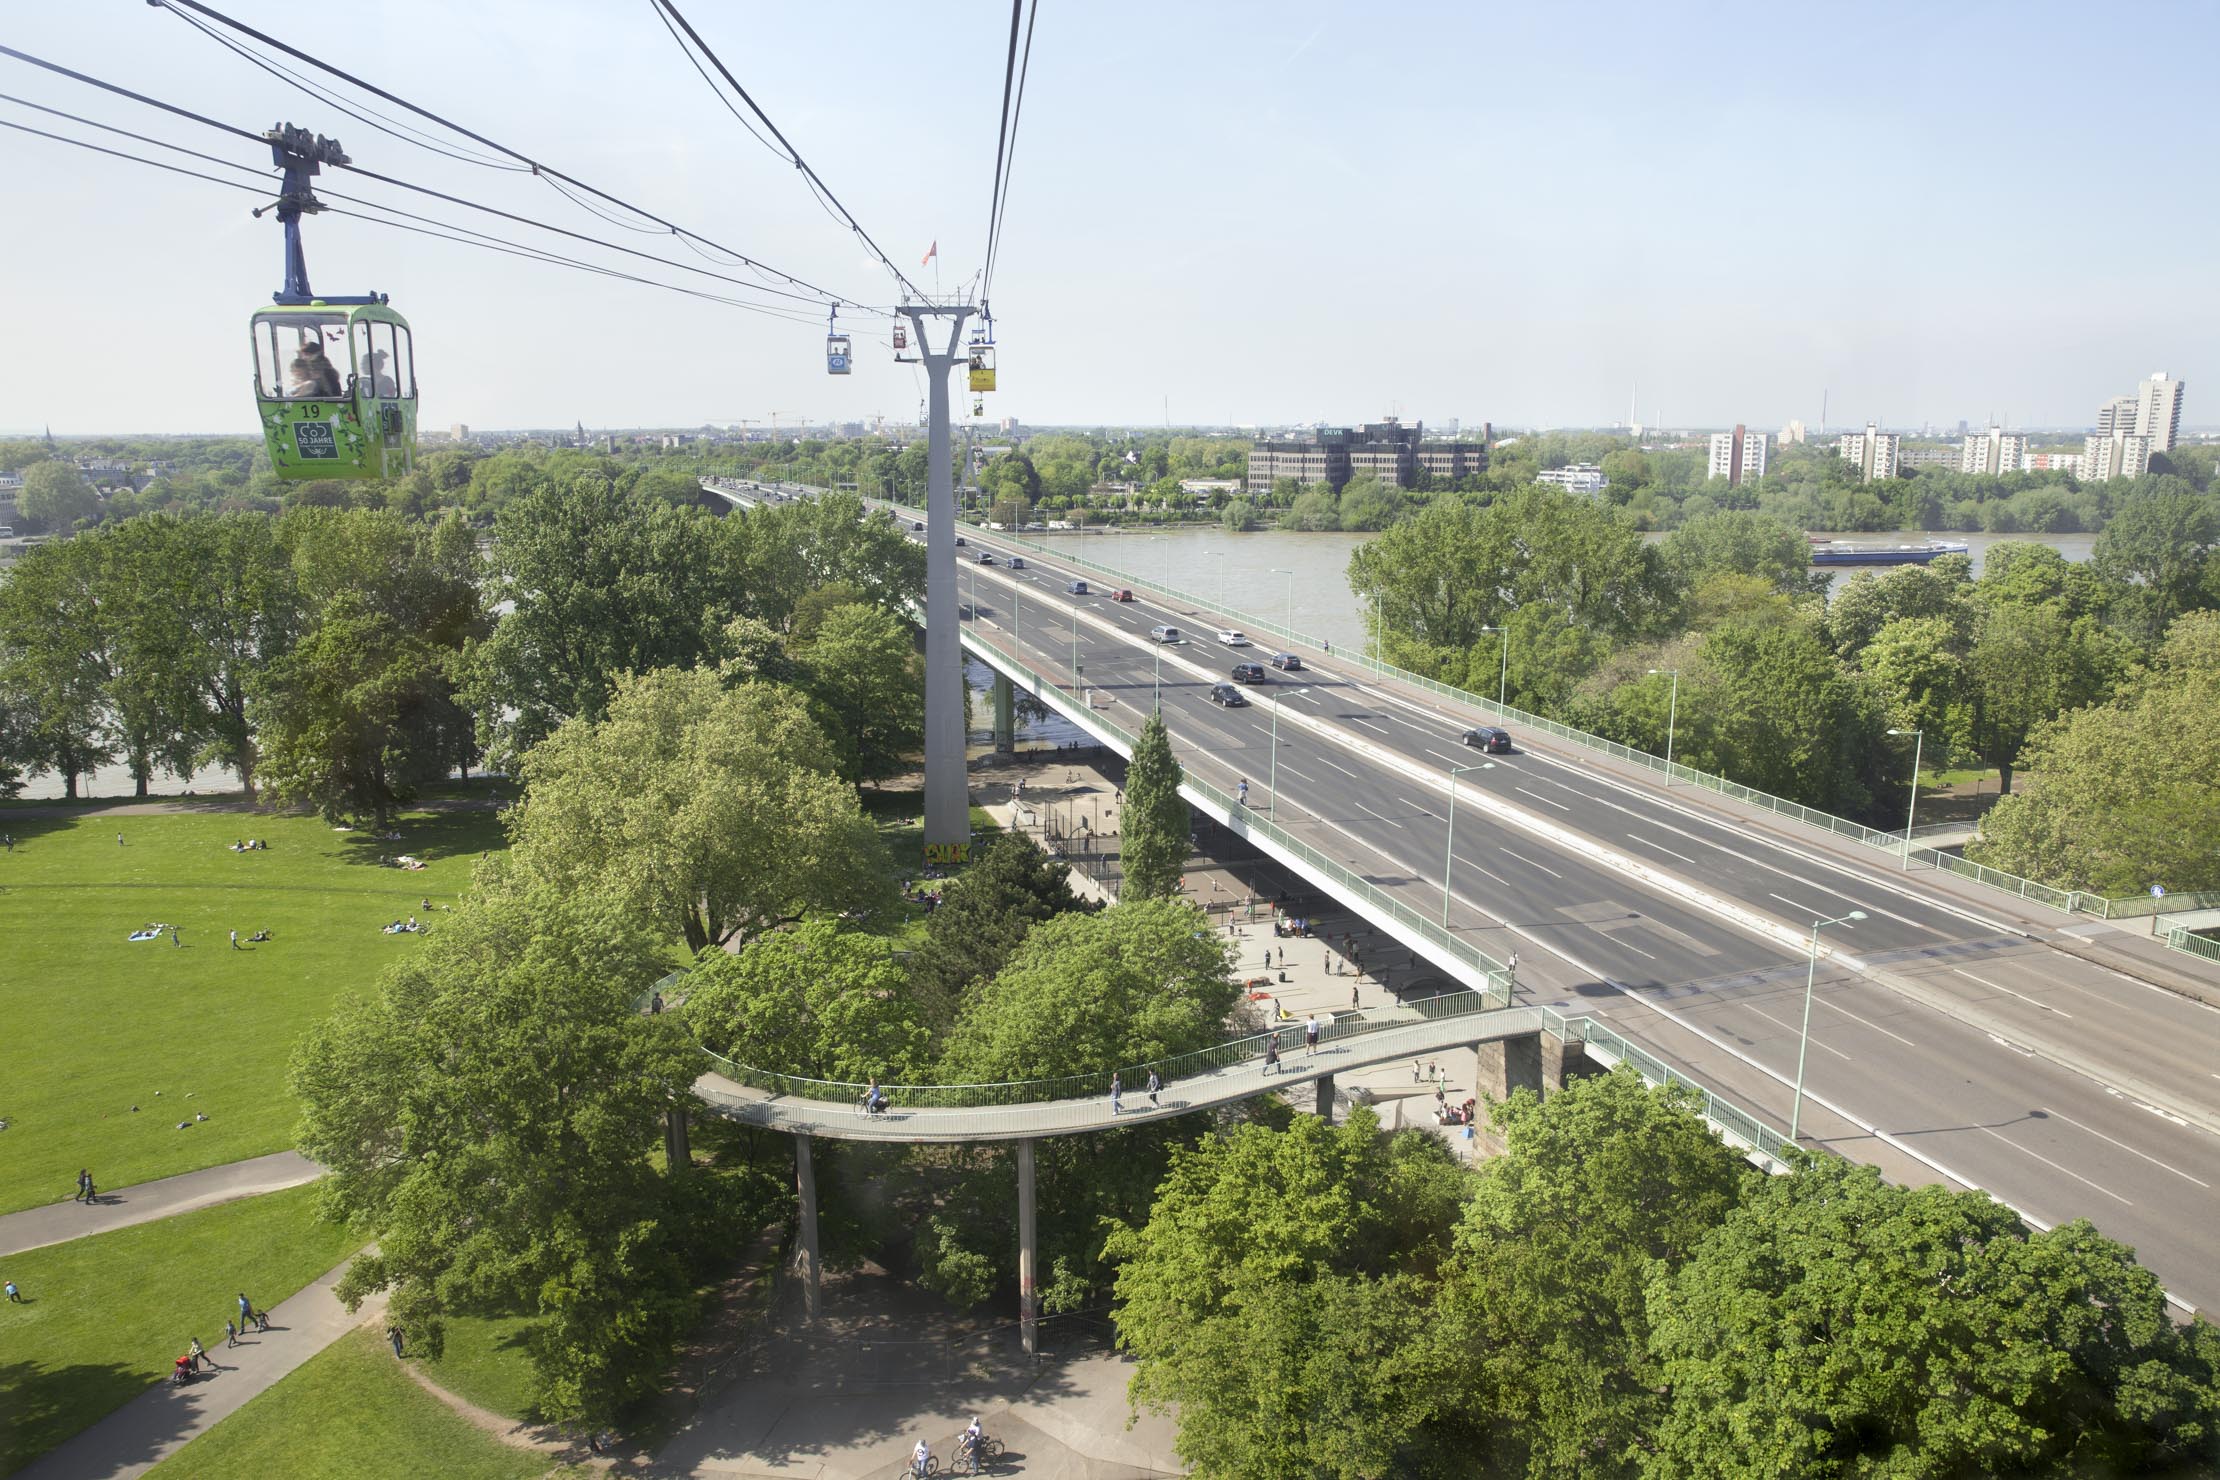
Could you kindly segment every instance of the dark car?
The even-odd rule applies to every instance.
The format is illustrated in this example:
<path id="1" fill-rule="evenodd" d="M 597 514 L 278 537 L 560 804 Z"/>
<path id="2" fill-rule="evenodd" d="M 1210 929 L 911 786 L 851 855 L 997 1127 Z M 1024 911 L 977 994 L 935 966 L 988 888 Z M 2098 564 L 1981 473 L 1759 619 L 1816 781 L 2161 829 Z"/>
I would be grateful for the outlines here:
<path id="1" fill-rule="evenodd" d="M 1465 731 L 1462 738 L 1465 745 L 1477 748 L 1488 753 L 1509 753 L 1513 750 L 1512 739 L 1508 731 L 1495 726 L 1478 726 Z"/>
<path id="2" fill-rule="evenodd" d="M 1012 555 L 1008 562 L 1008 567 L 1013 570 L 1023 569 L 1027 568 L 1024 557 L 1017 555 Z"/>
<path id="3" fill-rule="evenodd" d="M 912 526 L 913 532 L 924 532 L 925 526 L 923 522 L 913 521 Z"/>
<path id="4" fill-rule="evenodd" d="M 981 549 L 976 556 L 976 562 L 980 564 L 992 564 L 996 563 L 995 557 L 992 551 Z"/>
<path id="5" fill-rule="evenodd" d="M 1243 707 L 1249 702 L 1239 688 L 1229 683 L 1219 683 L 1212 686 L 1209 696 L 1212 702 L 1224 707 Z"/>
<path id="6" fill-rule="evenodd" d="M 1068 585 L 1067 590 L 1068 594 L 1077 595 L 1084 595 L 1089 594 L 1089 586 L 1085 580 L 1073 580 Z"/>
<path id="7" fill-rule="evenodd" d="M 1304 666 L 1298 655 L 1285 652 L 1275 652 L 1270 654 L 1268 660 L 1271 666 L 1286 671 L 1301 671 Z"/>
<path id="8" fill-rule="evenodd" d="M 964 536 L 957 535 L 954 542 L 956 547 L 961 548 L 965 547 L 967 542 Z"/>
<path id="9" fill-rule="evenodd" d="M 1230 676 L 1237 683 L 1255 684 L 1265 682 L 1267 675 L 1263 666 L 1254 662 L 1242 662 L 1232 666 Z"/>

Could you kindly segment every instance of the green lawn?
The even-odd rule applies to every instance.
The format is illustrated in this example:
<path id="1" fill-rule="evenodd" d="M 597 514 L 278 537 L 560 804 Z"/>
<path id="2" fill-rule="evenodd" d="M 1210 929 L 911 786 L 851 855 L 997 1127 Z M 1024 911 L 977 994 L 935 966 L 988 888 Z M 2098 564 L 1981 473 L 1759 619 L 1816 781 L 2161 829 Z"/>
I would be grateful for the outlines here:
<path id="1" fill-rule="evenodd" d="M 494 812 L 476 809 L 412 812 L 397 824 L 398 842 L 336 831 L 318 819 L 228 812 L 52 818 L 0 815 L 17 846 L 0 855 L 0 940 L 7 942 L 0 1011 L 8 1036 L 8 1068 L 0 1084 L 0 1212 L 69 1198 L 80 1166 L 110 1189 L 290 1146 L 295 1111 L 284 1079 L 293 1044 L 343 990 L 369 985 L 383 965 L 417 948 L 415 936 L 381 934 L 386 922 L 455 900 L 479 852 L 504 846 Z M 132 930 L 157 922 L 179 927 L 182 941 L 128 942 Z M 233 952 L 226 938 L 266 928 L 273 940 Z M 420 873 L 378 866 L 381 854 L 424 858 Z M 234 854 L 227 845 L 248 835 L 268 840 L 268 850 Z"/>
<path id="2" fill-rule="evenodd" d="M 347 1335 L 149 1472 L 163 1480 L 232 1479 L 243 1476 L 283 1477 L 290 1480 L 412 1480 L 512 1480 L 582 1472 L 553 1465 L 544 1455 L 503 1444 L 455 1413 L 408 1379 L 374 1330 L 360 1329 Z"/>
<path id="3" fill-rule="evenodd" d="M 236 1311 L 235 1295 L 243 1290 L 259 1306 L 273 1307 L 336 1265 L 362 1243 L 359 1234 L 314 1219 L 313 1188 L 303 1187 L 0 1258 L 0 1273 L 22 1287 L 23 1304 L 0 1304 L 0 1473 L 6 1475 L 166 1377 L 171 1363 L 195 1334 L 221 1362 L 223 1322 Z M 276 1330 L 256 1340 L 281 1340 Z"/>
<path id="4" fill-rule="evenodd" d="M 484 1317 L 449 1317 L 445 1323 L 445 1350 L 438 1361 L 424 1361 L 425 1374 L 445 1389 L 485 1409 L 513 1419 L 530 1417 L 533 1376 L 524 1341 L 537 1320 L 528 1316 Z"/>

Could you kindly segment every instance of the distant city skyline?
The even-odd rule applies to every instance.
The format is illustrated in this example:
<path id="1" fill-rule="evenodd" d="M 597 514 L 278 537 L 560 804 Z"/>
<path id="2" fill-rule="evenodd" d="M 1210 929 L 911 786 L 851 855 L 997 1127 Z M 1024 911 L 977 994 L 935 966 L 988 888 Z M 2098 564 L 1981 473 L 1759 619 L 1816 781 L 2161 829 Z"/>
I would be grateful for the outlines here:
<path id="1" fill-rule="evenodd" d="M 1143 1 L 1041 14 L 993 292 L 1003 384 L 983 410 L 1029 424 L 1278 426 L 1404 418 L 1510 427 L 1600 427 L 1634 417 L 1683 430 L 1956 426 L 2093 430 L 2095 408 L 2162 366 L 2190 385 L 2190 429 L 2200 386 L 2220 385 L 2220 289 L 2192 245 L 2213 235 L 2220 207 L 2181 187 L 2220 146 L 2204 74 L 2220 11 L 2180 6 L 2128 66 L 2056 71 L 2059 48 L 2089 34 L 2090 12 L 2063 4 L 1786 8 L 1727 2 L 1695 13 L 1629 3 L 1482 11 L 1441 2 L 1378 18 L 1317 0 L 1195 8 Z M 822 310 L 791 323 L 329 214 L 309 222 L 311 280 L 327 292 L 387 291 L 415 325 L 426 426 L 690 425 L 747 418 L 914 421 L 921 391 L 913 368 L 893 363 L 883 323 L 844 311 L 856 373 L 824 375 Z M 240 192 L 9 132 L 15 220 L 0 242 L 0 424 L 85 432 L 251 430 L 244 320 L 278 282 L 279 229 Z M 892 282 L 782 162 L 742 132 L 649 15 L 577 0 L 392 1 L 334 57 L 351 71 L 766 262 L 874 305 L 893 301 Z M 954 292 L 981 260 L 1003 63 L 995 18 L 865 1 L 836 15 L 804 7 L 695 17 L 752 92 L 913 281 Z M 434 156 L 280 84 L 139 0 L 82 0 L 11 13 L 9 44 L 255 131 L 281 119 L 337 136 L 364 167 L 718 272 L 724 260 L 589 214 L 531 175 Z M 4 91 L 260 168 L 267 151 L 8 60 Z M 635 260 L 330 172 L 318 186 L 631 269 Z M 310 48 L 337 34 L 278 0 L 235 0 L 242 20 Z M 1850 29 L 1891 41 L 1841 86 L 1814 85 Z M 2014 182 L 2015 209 L 1950 211 L 1955 177 Z M 2059 209 L 2094 180 L 2165 209 L 2128 215 Z M 0 119 L 74 136 L 92 131 L 10 103 Z M 727 293 L 742 290 L 672 268 L 641 271 Z M 1850 178 L 1878 209 L 1843 208 Z"/>

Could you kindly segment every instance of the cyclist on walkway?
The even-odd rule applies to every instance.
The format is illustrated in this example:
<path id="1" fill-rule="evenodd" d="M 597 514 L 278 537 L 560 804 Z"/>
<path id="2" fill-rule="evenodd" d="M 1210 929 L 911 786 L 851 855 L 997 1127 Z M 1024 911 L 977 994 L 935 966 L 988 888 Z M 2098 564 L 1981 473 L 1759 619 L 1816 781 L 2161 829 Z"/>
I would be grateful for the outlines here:
<path id="1" fill-rule="evenodd" d="M 914 1476 L 922 1477 L 929 1474 L 931 1466 L 931 1452 L 929 1442 L 922 1438 L 916 1444 L 911 1457 L 911 1471 Z"/>

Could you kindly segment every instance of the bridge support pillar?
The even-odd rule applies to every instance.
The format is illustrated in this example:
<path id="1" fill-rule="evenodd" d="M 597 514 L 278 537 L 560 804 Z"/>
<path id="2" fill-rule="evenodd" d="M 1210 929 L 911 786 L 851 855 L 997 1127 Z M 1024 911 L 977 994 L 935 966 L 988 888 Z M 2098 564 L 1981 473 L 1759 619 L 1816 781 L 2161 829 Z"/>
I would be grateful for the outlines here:
<path id="1" fill-rule="evenodd" d="M 1329 1125 L 1333 1123 L 1335 1088 L 1334 1078 L 1330 1073 L 1319 1077 L 1314 1083 L 1314 1113 Z"/>
<path id="2" fill-rule="evenodd" d="M 796 1134 L 796 1181 L 800 1210 L 800 1234 L 798 1256 L 804 1296 L 805 1319 L 813 1325 L 819 1317 L 821 1296 L 821 1268 L 817 1198 L 812 1158 L 811 1137 Z"/>
<path id="3" fill-rule="evenodd" d="M 1015 711 L 1013 686 L 1009 677 L 998 670 L 994 676 L 992 688 L 993 734 L 993 748 L 998 753 L 1007 754 L 1015 751 Z"/>
<path id="4" fill-rule="evenodd" d="M 1023 1349 L 1028 1356 L 1037 1355 L 1038 1342 L 1037 1321 L 1038 1310 L 1037 1279 L 1035 1154 L 1032 1140 L 1020 1140 L 1015 1143 L 1018 1184 L 1019 1279 L 1020 1287 L 1020 1328 Z"/>
<path id="5" fill-rule="evenodd" d="M 1528 1089 L 1540 1097 L 1544 1091 L 1542 1034 L 1535 1033 L 1476 1044 L 1476 1095 L 1483 1102 L 1506 1100 L 1519 1089 Z"/>

